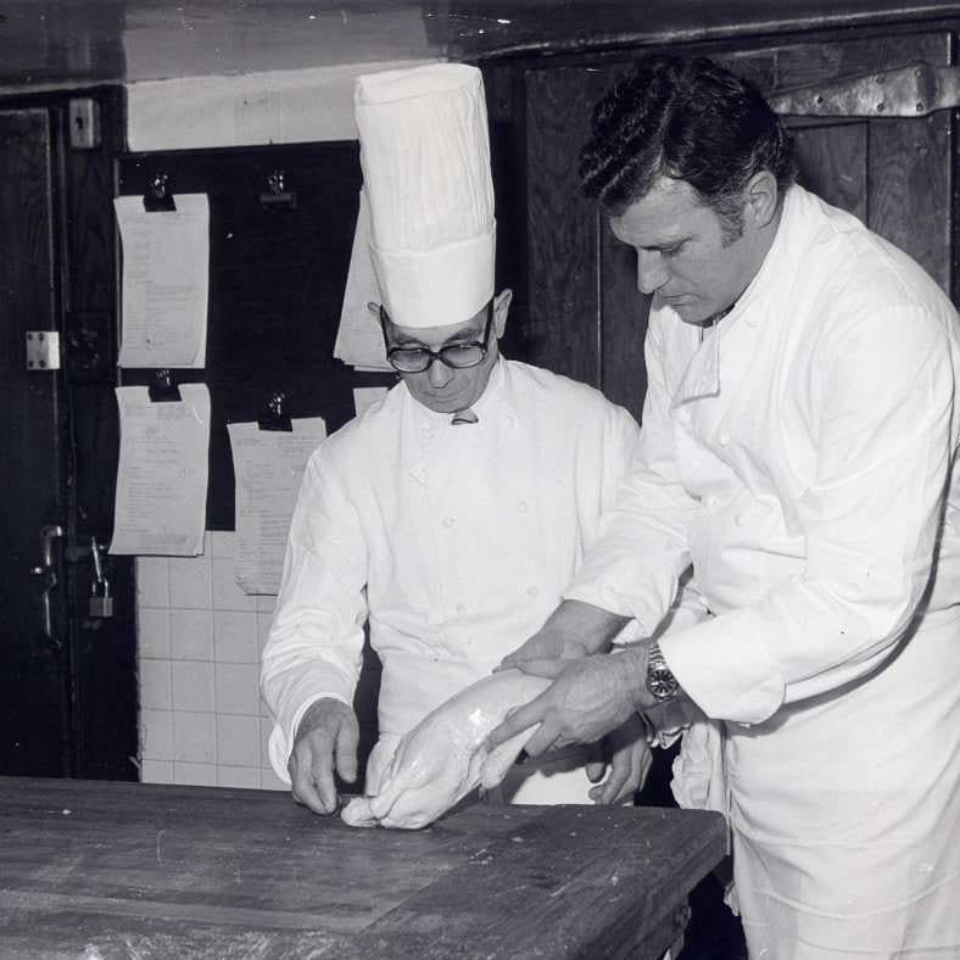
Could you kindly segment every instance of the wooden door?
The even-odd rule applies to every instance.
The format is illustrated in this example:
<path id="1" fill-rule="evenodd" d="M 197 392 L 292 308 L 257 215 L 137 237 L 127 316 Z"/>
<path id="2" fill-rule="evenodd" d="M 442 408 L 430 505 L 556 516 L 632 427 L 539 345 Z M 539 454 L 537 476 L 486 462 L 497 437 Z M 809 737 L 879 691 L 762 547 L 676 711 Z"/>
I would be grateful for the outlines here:
<path id="1" fill-rule="evenodd" d="M 61 383 L 57 371 L 27 371 L 25 357 L 27 331 L 58 331 L 55 284 L 52 144 L 49 113 L 43 108 L 0 112 L 0 264 L 0 335 L 4 340 L 0 358 L 0 445 L 3 451 L 0 472 L 0 541 L 3 545 L 0 598 L 3 620 L 0 647 L 0 763 L 4 772 L 52 775 L 66 772 L 64 746 L 69 698 L 61 535 L 65 524 L 65 483 L 58 417 Z M 42 570 L 41 531 L 46 528 L 48 565 Z M 44 592 L 50 614 L 44 626 Z"/>
<path id="2" fill-rule="evenodd" d="M 0 773 L 137 779 L 137 693 L 132 565 L 126 558 L 105 558 L 116 613 L 109 619 L 92 617 L 88 606 L 94 574 L 89 543 L 109 541 L 117 450 L 117 430 L 113 386 L 115 378 L 115 284 L 111 154 L 117 142 L 105 136 L 96 147 L 72 148 L 67 132 L 68 100 L 41 96 L 25 105 L 0 106 L 0 544 Z M 29 334 L 61 338 L 50 363 L 28 369 L 25 344 Z M 97 92 L 97 108 L 116 116 L 116 94 Z"/>
<path id="3" fill-rule="evenodd" d="M 528 270 L 528 354 L 531 360 L 601 387 L 608 396 L 640 416 L 646 386 L 642 349 L 649 299 L 636 291 L 634 252 L 616 241 L 594 205 L 577 195 L 576 158 L 588 132 L 591 105 L 628 66 L 622 61 L 589 66 L 531 69 L 525 74 Z M 925 117 L 785 117 L 797 143 L 801 182 L 834 204 L 857 214 L 869 227 L 913 255 L 957 301 L 956 281 L 952 269 L 952 111 L 941 111 Z M 945 32 L 926 32 L 885 37 L 797 42 L 783 41 L 776 46 L 676 47 L 676 52 L 709 54 L 754 81 L 768 97 L 781 91 L 918 62 L 949 64 L 952 59 L 951 36 Z"/>

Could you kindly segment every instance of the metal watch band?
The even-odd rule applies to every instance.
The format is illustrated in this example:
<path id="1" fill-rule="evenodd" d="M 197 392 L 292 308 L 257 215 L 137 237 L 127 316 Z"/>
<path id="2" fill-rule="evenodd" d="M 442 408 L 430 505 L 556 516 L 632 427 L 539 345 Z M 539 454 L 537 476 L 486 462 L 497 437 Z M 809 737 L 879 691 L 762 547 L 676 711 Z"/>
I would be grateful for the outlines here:
<path id="1" fill-rule="evenodd" d="M 655 639 L 650 645 L 648 655 L 646 679 L 646 685 L 649 692 L 657 702 L 665 702 L 673 699 L 679 694 L 679 684 L 667 665 L 658 644 Z"/>

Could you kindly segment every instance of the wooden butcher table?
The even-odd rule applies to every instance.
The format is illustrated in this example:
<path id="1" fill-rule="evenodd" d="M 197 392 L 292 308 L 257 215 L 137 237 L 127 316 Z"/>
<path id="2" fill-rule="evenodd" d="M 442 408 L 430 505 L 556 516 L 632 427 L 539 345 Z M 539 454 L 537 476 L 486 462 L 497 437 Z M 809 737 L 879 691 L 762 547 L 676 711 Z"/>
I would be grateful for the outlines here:
<path id="1" fill-rule="evenodd" d="M 657 958 L 684 928 L 687 894 L 725 855 L 725 825 L 717 813 L 649 808 L 469 806 L 418 832 L 349 828 L 336 817 L 316 817 L 284 793 L 87 781 L 0 778 L 0 958 L 96 960 L 164 958 L 342 960 L 584 958 Z"/>

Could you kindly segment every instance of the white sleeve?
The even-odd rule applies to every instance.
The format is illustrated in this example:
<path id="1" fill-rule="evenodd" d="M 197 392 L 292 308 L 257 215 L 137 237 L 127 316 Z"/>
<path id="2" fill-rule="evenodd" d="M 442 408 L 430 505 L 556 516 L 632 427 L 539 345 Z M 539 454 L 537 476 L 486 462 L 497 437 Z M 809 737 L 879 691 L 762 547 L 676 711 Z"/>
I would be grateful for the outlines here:
<path id="1" fill-rule="evenodd" d="M 614 503 L 603 513 L 598 540 L 588 548 L 584 561 L 565 593 L 565 598 L 583 601 L 616 614 L 636 618 L 642 634 L 651 636 L 671 608 L 677 593 L 678 580 L 690 564 L 686 533 L 698 502 L 681 486 L 675 458 L 673 432 L 669 414 L 670 399 L 663 371 L 663 345 L 659 324 L 652 318 L 645 344 L 648 384 L 640 434 L 632 464 L 619 485 Z"/>
<path id="2" fill-rule="evenodd" d="M 360 521 L 343 479 L 322 444 L 307 466 L 290 528 L 284 570 L 275 614 L 261 661 L 261 693 L 276 722 L 270 741 L 270 760 L 280 778 L 287 780 L 286 765 L 298 723 L 309 706 L 322 697 L 333 697 L 351 706 L 361 667 L 364 625 L 367 615 L 366 594 L 367 552 Z"/>
<path id="3" fill-rule="evenodd" d="M 783 704 L 819 694 L 867 675 L 892 654 L 919 608 L 931 580 L 955 449 L 954 372 L 950 346 L 940 319 L 913 307 L 890 308 L 846 324 L 821 343 L 823 359 L 815 391 L 818 426 L 818 452 L 816 478 L 794 506 L 807 545 L 804 572 L 768 591 L 760 601 L 663 638 L 660 647 L 669 666 L 686 692 L 709 716 L 746 723 L 762 722 Z"/>

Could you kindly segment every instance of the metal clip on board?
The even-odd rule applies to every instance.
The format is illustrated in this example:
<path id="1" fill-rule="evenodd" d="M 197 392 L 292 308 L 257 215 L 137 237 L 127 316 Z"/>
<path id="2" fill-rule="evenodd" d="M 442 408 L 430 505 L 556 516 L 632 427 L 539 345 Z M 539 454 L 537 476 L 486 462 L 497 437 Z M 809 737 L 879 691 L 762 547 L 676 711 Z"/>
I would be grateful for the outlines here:
<path id="1" fill-rule="evenodd" d="M 144 209 L 149 212 L 175 211 L 176 207 L 173 195 L 169 189 L 169 179 L 166 173 L 158 172 L 150 180 L 144 193 L 143 200 Z"/>
<path id="2" fill-rule="evenodd" d="M 265 414 L 259 418 L 257 422 L 260 430 L 292 432 L 292 424 L 290 416 L 284 412 L 283 405 L 286 398 L 285 394 L 281 392 L 274 392 L 269 400 Z"/>
<path id="3" fill-rule="evenodd" d="M 267 179 L 267 190 L 260 193 L 260 203 L 266 209 L 297 209 L 297 196 L 295 192 L 287 190 L 285 186 L 285 171 L 276 168 Z"/>
<path id="4" fill-rule="evenodd" d="M 155 375 L 156 379 L 154 383 L 149 386 L 149 397 L 152 402 L 180 402 L 182 398 L 177 385 L 173 380 L 169 369 L 158 369 Z"/>

